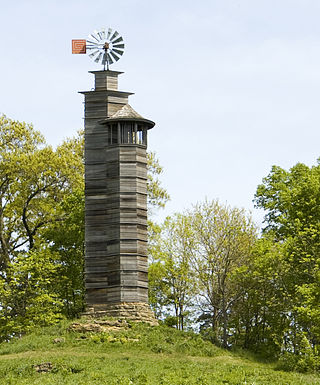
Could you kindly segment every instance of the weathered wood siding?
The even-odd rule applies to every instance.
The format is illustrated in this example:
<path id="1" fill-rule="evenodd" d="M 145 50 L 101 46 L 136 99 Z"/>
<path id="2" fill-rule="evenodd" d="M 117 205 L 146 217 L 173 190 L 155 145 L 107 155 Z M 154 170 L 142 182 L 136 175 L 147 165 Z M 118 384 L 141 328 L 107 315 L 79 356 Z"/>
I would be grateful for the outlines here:
<path id="1" fill-rule="evenodd" d="M 148 302 L 147 255 L 147 176 L 146 145 L 108 145 L 108 128 L 101 124 L 101 120 L 111 116 L 125 104 L 127 104 L 130 93 L 117 91 L 117 78 L 118 74 L 113 71 L 94 71 L 96 90 L 83 93 L 85 97 L 85 242 L 86 246 L 85 257 L 85 272 L 86 300 L 88 306 L 100 305 L 121 302 Z"/>

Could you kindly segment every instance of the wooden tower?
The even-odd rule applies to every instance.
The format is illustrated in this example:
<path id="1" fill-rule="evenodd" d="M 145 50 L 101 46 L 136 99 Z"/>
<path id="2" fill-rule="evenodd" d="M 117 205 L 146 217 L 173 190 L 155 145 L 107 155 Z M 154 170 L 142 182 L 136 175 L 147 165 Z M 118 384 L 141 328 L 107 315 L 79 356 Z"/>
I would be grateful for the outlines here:
<path id="1" fill-rule="evenodd" d="M 95 88 L 91 91 L 81 92 L 85 97 L 85 277 L 87 312 L 96 315 L 105 315 L 144 320 L 153 320 L 153 316 L 148 304 L 147 251 L 147 161 L 146 157 L 147 139 L 147 131 L 155 125 L 152 121 L 145 119 L 132 109 L 128 103 L 128 98 L 132 93 L 118 91 L 118 75 L 123 72 L 108 71 L 92 71 L 95 77 Z"/>

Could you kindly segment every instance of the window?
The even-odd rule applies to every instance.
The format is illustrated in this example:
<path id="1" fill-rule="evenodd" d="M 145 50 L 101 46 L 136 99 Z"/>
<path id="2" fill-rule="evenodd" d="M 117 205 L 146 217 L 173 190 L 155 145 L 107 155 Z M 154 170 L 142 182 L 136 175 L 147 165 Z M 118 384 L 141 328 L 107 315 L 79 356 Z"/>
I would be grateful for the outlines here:
<path id="1" fill-rule="evenodd" d="M 134 144 L 135 142 L 135 123 L 130 122 L 126 122 L 124 123 L 120 123 L 121 131 L 121 143 L 124 144 Z"/>
<path id="2" fill-rule="evenodd" d="M 142 125 L 135 122 L 122 122 L 120 123 L 116 123 L 109 126 L 108 131 L 108 145 L 116 144 L 120 143 L 121 144 L 134 144 L 147 145 L 147 129 Z"/>
<path id="3" fill-rule="evenodd" d="M 118 129 L 117 124 L 113 124 L 109 126 L 108 131 L 108 144 L 118 144 Z"/>

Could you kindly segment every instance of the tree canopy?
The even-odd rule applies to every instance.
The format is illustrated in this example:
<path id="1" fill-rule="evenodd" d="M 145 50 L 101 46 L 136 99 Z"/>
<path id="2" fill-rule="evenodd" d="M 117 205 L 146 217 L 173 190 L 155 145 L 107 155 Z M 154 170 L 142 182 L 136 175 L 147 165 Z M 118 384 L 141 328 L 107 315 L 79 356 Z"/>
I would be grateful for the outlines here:
<path id="1" fill-rule="evenodd" d="M 280 280 L 287 301 L 282 303 L 282 312 L 287 316 L 289 327 L 282 331 L 287 351 L 296 353 L 294 362 L 300 366 L 299 356 L 305 355 L 305 346 L 309 347 L 308 359 L 313 359 L 317 355 L 320 339 L 320 314 L 319 310 L 320 300 L 320 218 L 320 165 L 319 160 L 316 165 L 309 167 L 301 163 L 296 164 L 289 170 L 274 166 L 269 174 L 258 187 L 255 199 L 257 207 L 262 208 L 266 211 L 264 233 L 273 239 L 274 243 L 282 246 L 282 269 L 284 273 Z"/>
<path id="2" fill-rule="evenodd" d="M 299 163 L 287 170 L 275 165 L 258 187 L 254 199 L 256 207 L 265 210 L 264 225 L 260 236 L 249 213 L 242 209 L 231 207 L 216 200 L 200 202 L 181 213 L 175 213 L 160 223 L 149 221 L 149 296 L 151 305 L 158 318 L 167 324 L 180 329 L 195 328 L 213 342 L 226 348 L 241 347 L 280 359 L 284 367 L 305 371 L 320 369 L 320 229 L 320 161 L 312 167 Z M 25 332 L 39 325 L 54 323 L 62 317 L 74 318 L 84 310 L 84 186 L 83 133 L 79 132 L 74 138 L 65 139 L 56 149 L 47 144 L 43 136 L 29 124 L 11 120 L 5 116 L 0 116 L 0 341 Z M 154 153 L 148 153 L 148 204 L 152 211 L 165 205 L 170 197 L 159 181 L 163 169 Z"/>

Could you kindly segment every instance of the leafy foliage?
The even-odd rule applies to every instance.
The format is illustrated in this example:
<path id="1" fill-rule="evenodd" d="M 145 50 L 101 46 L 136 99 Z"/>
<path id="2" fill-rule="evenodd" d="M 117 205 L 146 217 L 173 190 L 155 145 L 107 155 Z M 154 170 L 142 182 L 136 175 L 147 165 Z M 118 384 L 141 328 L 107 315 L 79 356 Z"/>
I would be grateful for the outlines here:
<path id="1" fill-rule="evenodd" d="M 229 317 L 241 295 L 241 289 L 234 278 L 234 274 L 246 264 L 249 259 L 256 237 L 256 229 L 248 215 L 242 210 L 231 208 L 216 201 L 206 201 L 195 206 L 192 214 L 192 224 L 195 247 L 193 255 L 193 264 L 195 269 L 202 309 L 211 321 L 212 337 L 215 341 L 225 347 L 229 346 Z"/>
<path id="2" fill-rule="evenodd" d="M 71 194 L 66 196 L 60 204 L 62 212 L 68 213 L 63 221 L 52 223 L 44 233 L 43 236 L 50 246 L 50 250 L 57 256 L 56 263 L 59 267 L 59 275 L 52 286 L 61 299 L 64 306 L 63 309 L 63 314 L 69 318 L 73 318 L 79 315 L 84 309 L 84 195 L 83 190 L 76 190 Z"/>
<path id="3" fill-rule="evenodd" d="M 52 323 L 61 317 L 62 305 L 69 301 L 64 295 L 62 288 L 64 282 L 61 278 L 71 266 L 58 251 L 53 239 L 47 236 L 53 228 L 66 228 L 73 215 L 68 209 L 67 203 L 76 192 L 83 189 L 83 139 L 81 134 L 75 138 L 66 140 L 55 149 L 45 143 L 44 137 L 30 125 L 11 120 L 1 115 L 0 120 L 0 277 L 1 284 L 0 311 L 2 319 L 2 338 L 27 331 L 34 327 Z M 71 228 L 65 232 L 65 251 L 68 246 Z"/>
<path id="4" fill-rule="evenodd" d="M 148 152 L 147 155 L 148 181 L 147 185 L 148 191 L 148 197 L 149 211 L 155 208 L 165 207 L 165 205 L 170 198 L 169 194 L 161 185 L 161 183 L 158 177 L 163 171 L 163 169 L 158 160 L 154 152 Z"/>
<path id="5" fill-rule="evenodd" d="M 312 228 L 319 231 L 320 205 L 320 166 L 319 162 L 316 166 L 309 167 L 299 162 L 288 171 L 278 166 L 273 166 L 268 176 L 263 179 L 263 183 L 258 186 L 255 198 L 256 207 L 266 210 L 265 220 L 266 226 L 264 231 L 273 231 L 278 240 L 285 239 L 289 236 L 295 236 L 300 231 L 305 229 Z"/>
<path id="6" fill-rule="evenodd" d="M 76 187 L 83 185 L 83 169 L 82 158 L 79 153 L 81 143 L 79 139 L 65 141 L 61 146 L 54 150 L 45 143 L 39 132 L 35 131 L 32 126 L 13 121 L 3 116 L 0 119 L 0 141 L 3 145 L 0 151 L 0 267 L 5 268 L 11 258 L 22 250 L 31 250 L 41 237 L 41 231 L 51 223 L 62 220 L 65 213 L 60 211 L 59 202 Z"/>
<path id="7" fill-rule="evenodd" d="M 318 351 L 320 339 L 319 312 L 320 298 L 319 294 L 320 248 L 320 166 L 319 161 L 316 166 L 309 167 L 303 164 L 299 163 L 287 171 L 279 167 L 274 166 L 269 174 L 258 187 L 256 195 L 256 206 L 266 210 L 265 221 L 267 225 L 264 230 L 264 234 L 269 234 L 276 244 L 282 245 L 282 262 L 283 268 L 281 277 L 282 285 L 285 289 L 286 296 L 290 301 L 282 303 L 282 312 L 290 322 L 283 337 L 283 361 L 297 362 L 297 367 L 303 368 L 299 362 L 311 369 L 317 366 L 310 363 L 319 357 Z"/>
<path id="8" fill-rule="evenodd" d="M 156 232 L 157 241 L 155 244 L 155 233 L 152 245 L 154 248 L 150 248 L 152 260 L 149 270 L 150 301 L 159 317 L 163 308 L 167 308 L 167 321 L 174 325 L 179 329 L 183 330 L 189 312 L 188 309 L 191 306 L 195 292 L 193 273 L 191 267 L 192 239 L 189 216 L 180 214 L 176 214 L 171 217 L 167 217 L 162 226 L 157 228 L 153 227 L 154 232 Z M 172 307 L 174 310 L 174 318 L 168 316 Z"/>
<path id="9" fill-rule="evenodd" d="M 1 340 L 5 340 L 15 335 L 21 335 L 35 328 L 54 323 L 61 319 L 61 308 L 62 304 L 57 294 L 54 293 L 51 286 L 56 278 L 58 268 L 55 263 L 55 255 L 50 254 L 48 250 L 38 250 L 36 251 L 30 251 L 26 254 L 19 254 L 7 267 L 5 277 L 0 277 L 0 296 L 1 300 L 0 317 L 0 332 Z"/>
<path id="10" fill-rule="evenodd" d="M 231 344 L 246 348 L 269 357 L 277 357 L 281 351 L 284 341 L 284 337 L 288 331 L 291 322 L 290 315 L 286 311 L 290 305 L 291 301 L 291 297 L 287 290 L 286 284 L 283 280 L 287 272 L 283 251 L 284 246 L 280 244 L 275 244 L 272 239 L 262 238 L 256 242 L 246 265 L 236 273 L 235 278 L 238 284 L 240 296 L 239 300 L 234 308 L 230 318 L 232 328 L 237 331 L 232 337 Z"/>
<path id="11" fill-rule="evenodd" d="M 182 329 L 185 317 L 195 311 L 202 313 L 200 319 L 207 334 L 209 333 L 214 341 L 226 347 L 228 346 L 229 320 L 232 311 L 241 295 L 240 287 L 234 278 L 235 274 L 249 259 L 252 248 L 256 238 L 256 230 L 250 219 L 243 210 L 233 209 L 216 201 L 206 201 L 197 205 L 184 214 L 177 214 L 167 219 L 162 226 L 158 228 L 155 236 L 156 242 L 150 250 L 153 260 L 149 270 L 151 299 L 159 302 L 153 307 L 157 309 L 165 307 L 168 309 L 173 308 L 177 327 Z M 171 322 L 172 318 L 166 320 Z"/>

